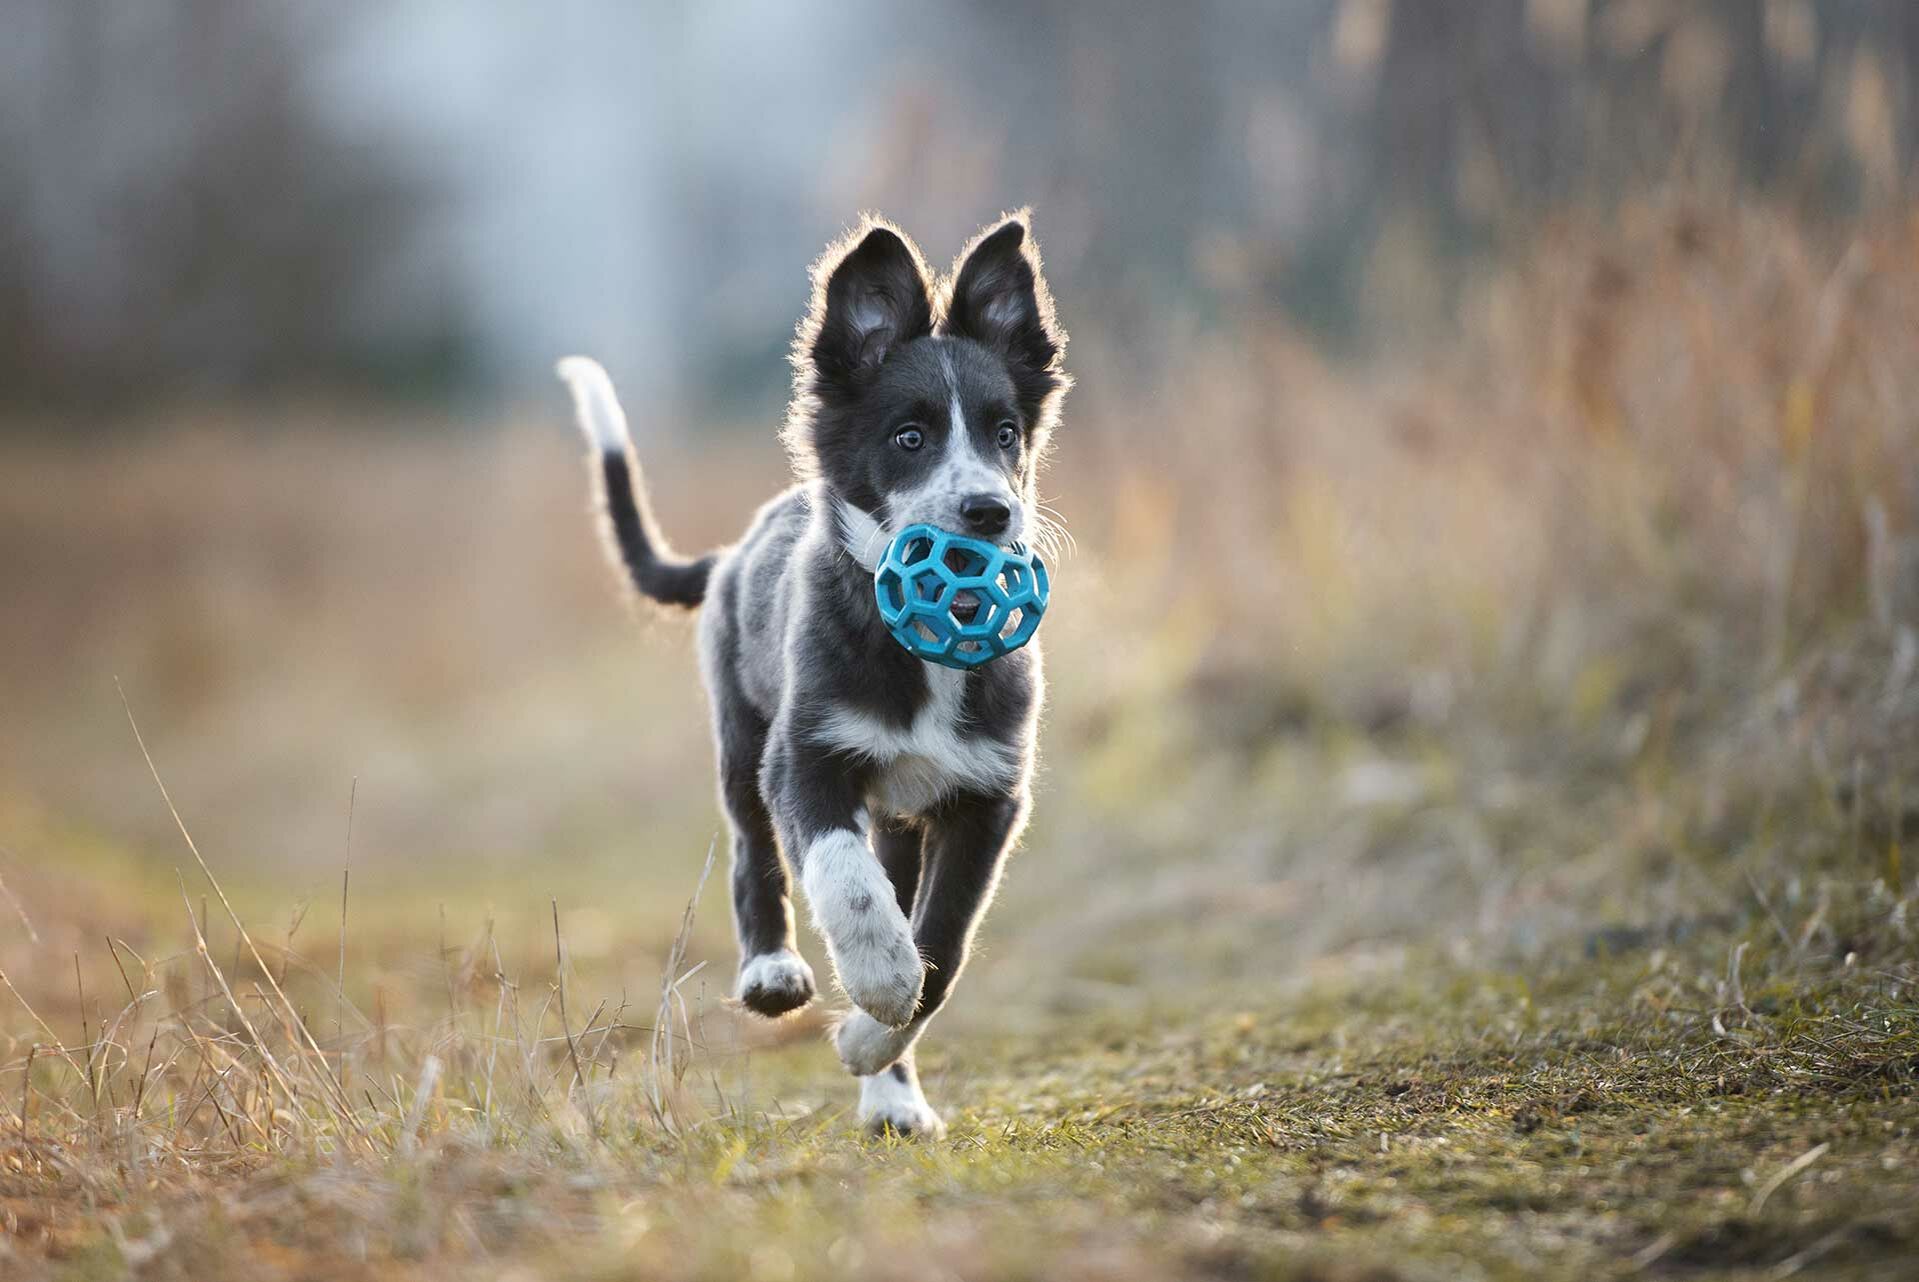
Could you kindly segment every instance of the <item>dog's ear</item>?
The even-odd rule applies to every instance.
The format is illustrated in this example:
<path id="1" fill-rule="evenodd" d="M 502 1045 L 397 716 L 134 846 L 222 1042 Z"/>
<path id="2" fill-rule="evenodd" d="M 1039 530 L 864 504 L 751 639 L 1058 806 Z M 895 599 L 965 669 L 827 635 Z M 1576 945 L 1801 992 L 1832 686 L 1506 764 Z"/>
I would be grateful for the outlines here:
<path id="1" fill-rule="evenodd" d="M 1066 383 L 1061 368 L 1066 336 L 1056 323 L 1051 295 L 1042 276 L 1037 248 L 1031 236 L 1026 212 L 1022 210 L 982 233 L 962 254 L 956 268 L 943 331 L 975 340 L 1000 354 L 1007 362 L 1024 399 L 1030 398 L 1035 406 Z"/>
<path id="2" fill-rule="evenodd" d="M 815 298 L 805 337 L 805 351 L 819 380 L 826 386 L 850 386 L 864 379 L 900 344 L 930 333 L 932 325 L 931 288 L 918 248 L 893 227 L 873 220 L 821 259 L 815 270 Z"/>

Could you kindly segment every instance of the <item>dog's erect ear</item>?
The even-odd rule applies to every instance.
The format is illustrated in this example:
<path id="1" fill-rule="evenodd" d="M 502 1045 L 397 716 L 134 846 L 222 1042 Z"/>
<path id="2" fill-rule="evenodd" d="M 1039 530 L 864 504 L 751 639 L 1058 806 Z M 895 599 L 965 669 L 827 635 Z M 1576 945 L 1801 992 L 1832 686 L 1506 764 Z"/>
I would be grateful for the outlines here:
<path id="1" fill-rule="evenodd" d="M 1013 215 L 981 235 L 964 251 L 956 269 L 944 326 L 945 333 L 970 338 L 998 352 L 1009 364 L 1024 394 L 1039 399 L 1064 384 L 1059 369 L 1066 337 L 1056 324 L 1051 296 L 1043 276 L 1024 212 Z"/>
<path id="2" fill-rule="evenodd" d="M 842 386 L 858 382 L 879 366 L 894 347 L 931 332 L 932 314 L 929 280 L 918 250 L 899 231 L 876 222 L 847 240 L 843 252 L 830 251 L 815 268 L 815 297 L 807 355 L 822 383 Z"/>

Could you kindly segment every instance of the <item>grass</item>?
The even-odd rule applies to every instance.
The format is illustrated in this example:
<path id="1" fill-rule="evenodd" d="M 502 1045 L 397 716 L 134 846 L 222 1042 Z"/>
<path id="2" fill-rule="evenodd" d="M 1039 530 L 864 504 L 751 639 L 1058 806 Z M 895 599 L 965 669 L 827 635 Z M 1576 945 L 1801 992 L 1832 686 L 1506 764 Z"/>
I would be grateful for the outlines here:
<path id="1" fill-rule="evenodd" d="M 580 1090 L 554 1020 L 522 1076 L 532 1037 L 483 1012 L 451 1015 L 402 1059 L 409 1069 L 357 1110 L 376 1141 L 365 1156 L 311 1149 L 294 1126 L 238 1093 L 232 1126 L 261 1125 L 266 1137 L 224 1135 L 213 1119 L 170 1147 L 115 1108 L 50 1123 L 0 1149 L 14 1249 L 55 1277 L 116 1276 L 131 1261 L 147 1276 L 455 1275 L 559 1272 L 588 1277 L 1028 1276 L 1390 1277 L 1902 1275 L 1919 1246 L 1909 1209 L 1919 1182 L 1919 1009 L 1902 902 L 1880 897 L 1786 927 L 1807 939 L 1709 928 L 1681 948 L 1639 940 L 1558 955 L 1522 972 L 1433 963 L 1378 982 L 1321 983 L 1291 998 L 1215 991 L 1172 1007 L 1056 1021 L 1042 1038 L 993 1036 L 934 1043 L 925 1066 L 930 1091 L 964 1104 L 941 1146 L 861 1139 L 849 1126 L 845 1084 L 816 1045 L 724 1051 L 714 1036 L 678 1079 L 630 1033 L 636 1065 L 611 1072 L 600 1037 L 575 1029 L 593 1067 Z M 504 1042 L 512 1090 L 469 1077 Z M 357 1073 L 377 1080 L 369 1046 L 351 1056 Z M 680 1034 L 732 1016 L 679 1016 Z M 1829 926 L 1848 935 L 1844 957 L 1825 946 Z M 687 1095 L 684 1105 L 660 1108 L 663 1084 Z"/>
<path id="2" fill-rule="evenodd" d="M 1231 328 L 1190 338 L 1191 385 L 1141 388 L 1084 326 L 1056 496 L 1079 540 L 1047 627 L 1052 693 L 1039 807 L 966 980 L 922 1052 L 928 1092 L 953 1129 L 938 1145 L 861 1138 L 818 1011 L 769 1028 L 724 1008 L 733 959 L 717 879 L 689 916 L 716 823 L 691 662 L 677 624 L 632 625 L 607 598 L 565 429 L 393 441 L 165 432 L 96 449 L 13 445 L 0 465 L 1 587 L 0 648 L 0 1012 L 0 1276 L 1273 1278 L 1907 1277 L 1913 1265 L 1919 1018 L 1910 846 L 1919 828 L 1919 382 L 1919 222 L 1822 241 L 1768 211 L 1670 201 L 1628 206 L 1605 228 L 1571 221 L 1468 293 L 1446 349 L 1355 373 L 1329 367 L 1251 303 Z M 771 440 L 757 452 L 653 451 L 666 524 L 687 547 L 722 538 L 771 483 Z M 129 732 L 110 674 L 123 683 L 198 861 Z M 1197 448 L 1156 449 L 1175 424 Z"/>

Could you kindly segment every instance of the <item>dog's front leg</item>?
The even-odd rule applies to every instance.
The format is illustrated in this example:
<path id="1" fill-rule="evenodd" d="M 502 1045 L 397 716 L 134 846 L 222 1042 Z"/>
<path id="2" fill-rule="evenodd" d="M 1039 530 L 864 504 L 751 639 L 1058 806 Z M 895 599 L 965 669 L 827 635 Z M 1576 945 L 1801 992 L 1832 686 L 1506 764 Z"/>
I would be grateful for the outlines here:
<path id="1" fill-rule="evenodd" d="M 920 1003 L 924 970 L 911 928 L 870 842 L 870 818 L 864 807 L 866 771 L 855 762 L 777 730 L 763 773 L 764 790 L 772 804 L 783 847 L 798 864 L 801 884 L 817 927 L 826 942 L 842 990 L 869 1020 L 887 1028 L 909 1023 Z"/>
<path id="2" fill-rule="evenodd" d="M 963 795 L 946 803 L 928 819 L 921 890 L 914 910 L 915 940 L 928 968 L 918 1013 L 905 1026 L 890 1026 L 857 1012 L 842 1023 L 836 1035 L 836 1047 L 847 1070 L 862 1077 L 876 1075 L 901 1060 L 946 999 L 967 960 L 975 931 L 992 897 L 1006 855 L 1017 840 L 1030 806 L 1023 788 L 1010 796 Z"/>

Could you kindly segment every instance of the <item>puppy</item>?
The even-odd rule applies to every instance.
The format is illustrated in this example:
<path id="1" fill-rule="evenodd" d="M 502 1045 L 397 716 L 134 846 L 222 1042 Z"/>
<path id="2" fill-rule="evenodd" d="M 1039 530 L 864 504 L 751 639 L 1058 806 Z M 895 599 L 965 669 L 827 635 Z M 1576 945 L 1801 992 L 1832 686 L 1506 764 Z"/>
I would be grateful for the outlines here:
<path id="1" fill-rule="evenodd" d="M 794 391 L 783 435 L 797 483 L 762 507 L 737 545 L 692 559 L 673 553 L 648 512 L 622 412 L 604 370 L 582 356 L 560 362 L 580 422 L 596 448 L 610 543 L 642 595 L 670 606 L 699 607 L 699 655 L 712 709 L 722 803 L 731 828 L 733 910 L 742 955 L 735 996 L 745 1008 L 771 1018 L 802 1007 L 815 996 L 815 975 L 797 948 L 790 885 L 796 871 L 841 989 L 855 1007 L 834 1033 L 840 1060 L 861 1082 L 859 1117 L 872 1130 L 938 1136 L 945 1126 L 920 1089 L 912 1048 L 965 967 L 972 938 L 1027 817 L 1044 680 L 1037 643 L 967 672 L 923 663 L 891 638 L 876 609 L 873 571 L 895 532 L 921 522 L 1004 544 L 1048 536 L 1035 485 L 1070 380 L 1062 368 L 1064 343 L 1024 211 L 976 236 L 945 279 L 933 276 L 915 245 L 893 225 L 870 217 L 814 265 L 812 304 L 794 343 Z"/>

